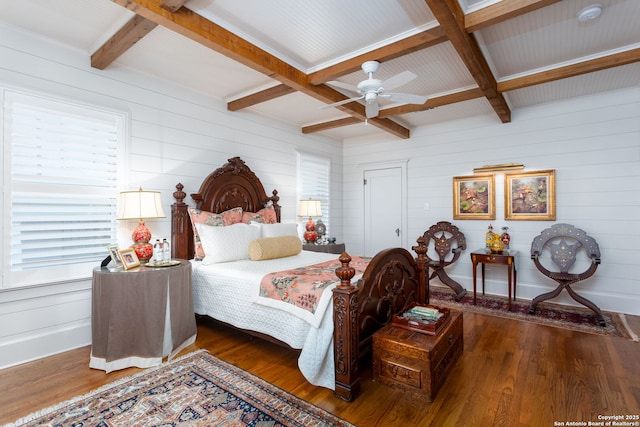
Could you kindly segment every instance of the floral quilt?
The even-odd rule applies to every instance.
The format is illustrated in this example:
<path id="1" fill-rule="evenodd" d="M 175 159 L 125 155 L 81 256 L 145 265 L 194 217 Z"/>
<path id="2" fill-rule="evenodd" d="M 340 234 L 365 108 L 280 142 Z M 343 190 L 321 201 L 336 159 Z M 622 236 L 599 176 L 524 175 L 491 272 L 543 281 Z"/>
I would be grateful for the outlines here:
<path id="1" fill-rule="evenodd" d="M 287 303 L 315 314 L 318 304 L 325 289 L 339 280 L 334 271 L 342 265 L 338 259 L 321 263 L 268 274 L 261 280 L 259 296 Z M 363 274 L 371 258 L 353 257 L 349 265 L 356 270 L 356 276 Z"/>

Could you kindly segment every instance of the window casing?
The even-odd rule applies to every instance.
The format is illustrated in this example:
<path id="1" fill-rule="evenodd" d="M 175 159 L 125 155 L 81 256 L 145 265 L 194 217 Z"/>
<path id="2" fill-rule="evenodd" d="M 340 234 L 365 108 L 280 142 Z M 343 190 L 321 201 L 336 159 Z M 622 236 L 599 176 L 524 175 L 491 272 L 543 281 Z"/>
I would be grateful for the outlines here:
<path id="1" fill-rule="evenodd" d="M 330 225 L 330 187 L 331 165 L 330 159 L 317 155 L 301 152 L 297 152 L 297 171 L 298 181 L 297 186 L 298 200 L 308 199 L 321 200 L 322 217 L 313 219 L 315 221 L 321 218 L 327 230 L 327 235 L 329 235 Z"/>
<path id="2" fill-rule="evenodd" d="M 125 124 L 125 114 L 82 104 L 4 89 L 2 93 L 3 162 L 3 227 L 1 252 L 3 265 L 0 289 L 66 281 L 90 277 L 92 268 L 108 255 L 105 246 L 117 240 L 116 207 L 121 172 L 119 159 L 123 155 Z"/>

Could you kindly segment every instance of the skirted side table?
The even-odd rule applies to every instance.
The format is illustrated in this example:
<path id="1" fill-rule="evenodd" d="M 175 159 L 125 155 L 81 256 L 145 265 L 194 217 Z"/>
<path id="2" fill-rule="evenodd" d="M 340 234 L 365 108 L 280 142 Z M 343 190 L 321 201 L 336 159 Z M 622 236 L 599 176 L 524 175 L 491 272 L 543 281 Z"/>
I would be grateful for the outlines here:
<path id="1" fill-rule="evenodd" d="M 191 281 L 192 271 L 190 262 L 183 260 L 176 266 L 159 268 L 140 267 L 126 271 L 98 267 L 93 270 L 92 297 L 92 347 L 90 361 L 90 367 L 108 372 L 133 366 L 144 368 L 160 364 L 164 357 L 171 358 L 185 347 L 195 342 L 196 328 Z"/>

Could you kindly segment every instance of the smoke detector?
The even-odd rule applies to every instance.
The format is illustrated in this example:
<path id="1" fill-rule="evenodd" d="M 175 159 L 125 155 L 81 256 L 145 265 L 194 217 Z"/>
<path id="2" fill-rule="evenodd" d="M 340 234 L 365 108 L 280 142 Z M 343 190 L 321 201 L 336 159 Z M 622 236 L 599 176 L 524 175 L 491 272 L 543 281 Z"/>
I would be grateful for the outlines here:
<path id="1" fill-rule="evenodd" d="M 596 19 L 600 16 L 602 12 L 603 6 L 599 4 L 595 4 L 583 8 L 577 13 L 577 17 L 580 22 L 584 22 Z"/>

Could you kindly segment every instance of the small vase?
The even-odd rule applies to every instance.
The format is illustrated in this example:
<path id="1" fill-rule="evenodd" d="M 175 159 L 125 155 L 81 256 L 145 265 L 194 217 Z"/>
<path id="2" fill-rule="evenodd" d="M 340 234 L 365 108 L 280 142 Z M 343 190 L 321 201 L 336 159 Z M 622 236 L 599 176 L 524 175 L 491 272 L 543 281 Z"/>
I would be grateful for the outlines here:
<path id="1" fill-rule="evenodd" d="M 501 240 L 504 245 L 504 249 L 509 249 L 510 240 L 511 238 L 507 231 L 508 231 L 508 227 L 504 226 L 506 227 L 502 227 L 503 232 L 500 237 Z"/>
<path id="2" fill-rule="evenodd" d="M 486 249 L 490 249 L 494 238 L 495 233 L 493 233 L 493 228 L 491 224 L 488 226 L 488 230 L 485 236 L 486 248 Z"/>

